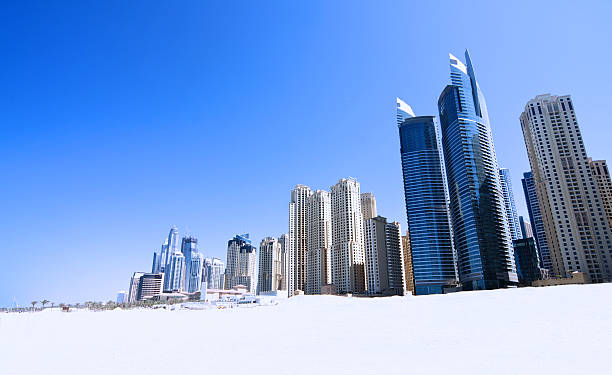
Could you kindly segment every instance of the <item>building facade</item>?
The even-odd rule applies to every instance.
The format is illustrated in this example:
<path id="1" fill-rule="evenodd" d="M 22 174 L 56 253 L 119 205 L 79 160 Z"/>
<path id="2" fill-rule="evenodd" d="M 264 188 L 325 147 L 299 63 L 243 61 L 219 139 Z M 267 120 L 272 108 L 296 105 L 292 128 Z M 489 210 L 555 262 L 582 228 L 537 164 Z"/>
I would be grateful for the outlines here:
<path id="1" fill-rule="evenodd" d="M 534 238 L 523 238 L 513 241 L 515 260 L 519 282 L 519 285 L 524 286 L 530 286 L 534 281 L 542 279 L 542 277 L 539 265 L 539 259 L 536 244 Z"/>
<path id="2" fill-rule="evenodd" d="M 252 245 L 248 233 L 241 235 L 237 235 L 232 239 L 228 241 L 227 257 L 225 275 L 225 289 L 231 289 L 238 285 L 244 285 L 250 293 L 255 293 L 257 289 L 256 286 L 257 281 L 256 264 L 257 260 L 256 255 L 256 248 Z"/>
<path id="3" fill-rule="evenodd" d="M 510 173 L 509 169 L 505 168 L 500 168 L 499 171 L 500 180 L 506 211 L 506 215 L 511 236 L 513 241 L 514 240 L 522 238 L 522 234 L 520 229 L 520 225 L 513 192 Z"/>
<path id="4" fill-rule="evenodd" d="M 291 199 L 289 207 L 289 256 L 288 293 L 290 297 L 293 296 L 296 290 L 304 291 L 306 279 L 306 263 L 307 241 L 307 202 L 312 193 L 311 189 L 307 186 L 303 185 L 297 185 L 291 192 Z"/>
<path id="5" fill-rule="evenodd" d="M 373 295 L 404 295 L 406 288 L 405 274 L 400 224 L 397 222 L 388 223 L 386 218 L 379 216 L 365 220 L 364 235 L 364 242 L 366 261 L 367 293 Z"/>
<path id="6" fill-rule="evenodd" d="M 332 239 L 331 228 L 331 199 L 329 191 L 317 190 L 307 199 L 307 242 L 306 265 L 306 275 L 305 294 L 321 294 L 321 286 L 331 284 L 331 243 Z"/>
<path id="7" fill-rule="evenodd" d="M 193 293 L 201 290 L 202 276 L 204 261 L 204 256 L 198 250 L 197 246 L 198 242 L 196 238 L 191 236 L 187 236 L 182 238 L 181 251 L 185 258 L 185 291 L 188 293 Z"/>
<path id="8" fill-rule="evenodd" d="M 203 279 L 202 281 L 205 285 L 207 289 L 224 289 L 224 282 L 225 266 L 222 260 L 218 258 L 207 258 L 204 260 L 203 275 Z"/>
<path id="9" fill-rule="evenodd" d="M 288 290 L 288 286 L 289 282 L 288 283 L 289 273 L 289 238 L 288 234 L 284 233 L 278 237 L 278 241 L 281 249 L 281 253 L 282 261 L 284 268 L 283 272 L 284 276 L 282 281 L 281 290 Z"/>
<path id="10" fill-rule="evenodd" d="M 164 271 L 164 283 L 163 292 L 183 292 L 185 289 L 185 258 L 183 254 L 179 251 L 170 255 Z"/>
<path id="11" fill-rule="evenodd" d="M 140 283 L 140 278 L 146 273 L 142 272 L 134 272 L 132 278 L 131 276 L 130 285 L 128 289 L 127 302 L 128 303 L 133 303 L 137 301 L 138 297 L 138 290 Z"/>
<path id="12" fill-rule="evenodd" d="M 529 221 L 526 220 L 523 216 L 519 216 L 519 223 L 521 231 L 521 238 L 534 238 L 534 233 L 531 225 Z"/>
<path id="13" fill-rule="evenodd" d="M 589 158 L 592 174 L 594 177 L 601 201 L 604 207 L 609 226 L 612 226 L 612 183 L 606 161 L 604 160 L 593 160 Z"/>
<path id="14" fill-rule="evenodd" d="M 338 293 L 362 293 L 366 292 L 365 256 L 363 246 L 363 223 L 361 211 L 360 190 L 359 181 L 352 179 L 340 179 L 338 183 L 331 187 L 331 207 L 332 241 L 331 259 L 332 267 L 332 282 Z"/>
<path id="15" fill-rule="evenodd" d="M 282 289 L 285 265 L 283 263 L 283 257 L 280 243 L 273 237 L 266 237 L 260 242 L 259 253 L 259 264 L 257 288 L 257 293 L 276 291 Z"/>
<path id="16" fill-rule="evenodd" d="M 378 216 L 377 211 L 375 198 L 373 194 L 369 192 L 361 193 L 360 196 L 362 215 L 364 222 L 374 217 Z"/>
<path id="17" fill-rule="evenodd" d="M 161 294 L 162 294 L 162 289 L 164 282 L 164 273 L 145 273 L 140 279 L 140 281 L 137 296 L 137 301 L 144 301 L 152 298 Z"/>
<path id="18" fill-rule="evenodd" d="M 448 197 L 440 143 L 437 127 L 433 116 L 420 116 L 405 119 L 399 126 L 401 160 L 402 164 L 406 210 L 408 222 L 408 231 L 410 259 L 405 259 L 411 264 L 407 267 L 412 275 L 407 282 L 414 294 L 426 294 L 443 293 L 445 288 L 457 286 L 455 259 L 448 205 Z"/>
<path id="19" fill-rule="evenodd" d="M 585 272 L 590 282 L 612 281 L 612 235 L 604 208 L 589 161 L 575 114 L 575 110 L 570 96 L 554 96 L 546 94 L 538 96 L 527 103 L 520 119 L 537 195 L 543 220 L 552 267 L 552 276 L 569 277 L 574 271 Z"/>
<path id="20" fill-rule="evenodd" d="M 402 244 L 404 264 L 404 277 L 406 285 L 406 291 L 411 294 L 415 294 L 414 277 L 414 273 L 412 263 L 412 257 L 411 253 L 410 242 L 409 231 L 407 230 L 405 235 L 402 236 Z"/>
<path id="21" fill-rule="evenodd" d="M 548 270 L 552 270 L 552 264 L 549 251 L 544 223 L 541 212 L 532 171 L 523 173 L 522 184 L 527 207 L 534 238 L 537 246 L 540 262 L 540 266 Z"/>
<path id="22" fill-rule="evenodd" d="M 508 225 L 502 189 L 498 172 L 498 165 L 485 100 L 476 79 L 470 55 L 465 51 L 466 64 L 450 54 L 451 84 L 444 89 L 438 102 L 448 189 L 450 198 L 450 213 L 457 255 L 458 275 L 464 290 L 494 289 L 514 285 L 518 282 L 514 260 L 512 241 Z M 416 251 L 413 247 L 413 260 Z"/>

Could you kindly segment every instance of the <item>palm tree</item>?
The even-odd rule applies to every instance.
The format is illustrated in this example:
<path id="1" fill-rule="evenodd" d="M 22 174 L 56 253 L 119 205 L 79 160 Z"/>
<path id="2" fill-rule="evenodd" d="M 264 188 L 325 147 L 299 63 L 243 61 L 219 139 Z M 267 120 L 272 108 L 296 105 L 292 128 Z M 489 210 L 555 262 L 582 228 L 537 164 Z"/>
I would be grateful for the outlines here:
<path id="1" fill-rule="evenodd" d="M 49 301 L 45 299 L 41 301 L 41 303 L 43 307 L 44 310 L 45 305 L 50 302 L 51 301 Z"/>
<path id="2" fill-rule="evenodd" d="M 31 302 L 32 306 L 32 309 L 34 309 L 36 304 L 39 302 L 37 301 L 33 301 Z"/>

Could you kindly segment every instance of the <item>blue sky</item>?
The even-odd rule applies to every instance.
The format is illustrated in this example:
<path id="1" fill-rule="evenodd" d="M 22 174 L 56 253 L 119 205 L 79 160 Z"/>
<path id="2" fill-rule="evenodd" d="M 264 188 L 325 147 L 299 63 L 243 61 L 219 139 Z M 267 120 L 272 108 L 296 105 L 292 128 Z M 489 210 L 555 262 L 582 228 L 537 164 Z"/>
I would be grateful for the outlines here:
<path id="1" fill-rule="evenodd" d="M 0 279 L 0 306 L 45 299 L 60 302 L 115 299 L 116 291 L 127 288 L 132 271 L 149 270 L 153 251 L 159 247 L 172 224 L 198 237 L 204 255 L 225 258 L 226 241 L 237 233 L 250 232 L 257 246 L 262 237 L 287 232 L 289 191 L 298 183 L 325 190 L 342 177 L 357 177 L 363 190 L 375 193 L 380 214 L 406 225 L 398 137 L 395 121 L 395 96 L 405 99 L 419 115 L 437 115 L 436 100 L 449 79 L 448 52 L 462 57 L 465 47 L 470 50 L 487 103 L 500 165 L 511 169 L 519 213 L 526 214 L 520 182 L 521 173 L 529 168 L 518 118 L 527 100 L 541 93 L 571 94 L 589 155 L 597 159 L 610 158 L 609 81 L 612 6 L 607 2 L 473 2 L 326 2 L 147 2 L 15 2 L 5 5 L 1 14 L 0 105 L 0 194 L 0 236 L 3 240 Z"/>

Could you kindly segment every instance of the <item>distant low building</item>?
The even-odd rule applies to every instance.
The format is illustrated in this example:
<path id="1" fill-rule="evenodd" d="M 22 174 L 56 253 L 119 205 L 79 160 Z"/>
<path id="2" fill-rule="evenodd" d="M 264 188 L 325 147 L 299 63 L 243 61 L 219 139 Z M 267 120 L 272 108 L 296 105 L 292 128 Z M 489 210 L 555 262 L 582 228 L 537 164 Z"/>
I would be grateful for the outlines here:
<path id="1" fill-rule="evenodd" d="M 127 303 L 127 297 L 128 292 L 121 290 L 123 291 L 119 291 L 117 295 L 117 300 L 115 301 L 119 304 Z"/>
<path id="2" fill-rule="evenodd" d="M 236 300 L 241 298 L 247 295 L 254 295 L 248 291 L 248 287 L 244 285 L 237 285 L 230 289 L 202 289 L 200 297 L 200 300 L 204 302 L 213 302 L 227 300 Z"/>
<path id="3" fill-rule="evenodd" d="M 146 273 L 141 276 L 137 296 L 137 300 L 142 301 L 150 299 L 161 294 L 162 294 L 162 289 L 164 282 L 164 273 Z"/>
<path id="4" fill-rule="evenodd" d="M 538 287 L 547 286 L 569 285 L 574 284 L 586 284 L 588 283 L 586 274 L 582 272 L 573 272 L 570 278 L 550 278 L 542 280 L 537 280 L 533 282 L 532 286 Z"/>

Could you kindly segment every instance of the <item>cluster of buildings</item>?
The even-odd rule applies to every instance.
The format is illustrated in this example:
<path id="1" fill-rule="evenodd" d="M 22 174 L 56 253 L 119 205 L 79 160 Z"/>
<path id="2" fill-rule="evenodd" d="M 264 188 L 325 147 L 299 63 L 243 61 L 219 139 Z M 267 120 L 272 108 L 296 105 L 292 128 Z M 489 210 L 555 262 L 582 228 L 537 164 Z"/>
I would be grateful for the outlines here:
<path id="1" fill-rule="evenodd" d="M 417 116 L 409 105 L 398 98 L 396 110 L 408 229 L 403 237 L 400 224 L 377 214 L 376 201 L 372 193 L 361 193 L 359 181 L 344 177 L 326 191 L 299 184 L 290 193 L 288 233 L 260 240 L 259 255 L 248 234 L 238 235 L 228 241 L 226 264 L 216 258 L 205 258 L 198 248 L 197 238 L 184 236 L 179 244 L 178 230 L 174 226 L 159 252 L 155 252 L 151 273 L 134 272 L 128 291 L 119 297 L 128 302 L 176 298 L 208 300 L 213 296 L 242 295 L 352 294 L 365 295 L 441 294 L 461 290 L 479 290 L 520 286 L 562 284 L 576 280 L 595 283 L 612 281 L 612 184 L 606 161 L 589 159 L 580 133 L 573 103 L 569 96 L 538 95 L 526 104 L 520 119 L 531 170 L 523 174 L 522 182 L 529 218 L 518 215 L 509 170 L 498 166 L 485 99 L 478 83 L 470 56 L 466 50 L 464 62 L 450 54 L 450 81 L 438 98 L 438 118 L 431 115 Z"/>
<path id="2" fill-rule="evenodd" d="M 305 185 L 298 185 L 292 190 L 289 212 L 287 287 L 289 297 L 299 293 L 312 294 L 338 294 L 403 295 L 406 288 L 406 280 L 400 223 L 396 222 L 388 222 L 386 218 L 377 215 L 376 200 L 372 193 L 360 193 L 360 183 L 352 178 L 342 178 L 327 191 L 312 189 Z"/>
<path id="3" fill-rule="evenodd" d="M 408 225 L 409 271 L 412 280 L 409 289 L 415 294 L 444 293 L 448 291 L 490 289 L 532 284 L 543 279 L 565 283 L 572 278 L 590 282 L 607 282 L 612 280 L 612 235 L 610 221 L 612 184 L 605 161 L 592 161 L 588 156 L 581 136 L 572 101 L 569 96 L 540 95 L 528 102 L 520 118 L 531 169 L 522 180 L 530 220 L 517 216 L 509 170 L 498 165 L 484 96 L 477 81 L 470 55 L 466 50 L 464 62 L 450 54 L 450 84 L 445 87 L 438 100 L 439 121 L 433 116 L 416 116 L 409 105 L 397 98 L 397 121 L 400 135 L 402 164 Z"/>
<path id="4" fill-rule="evenodd" d="M 224 283 L 225 264 L 219 258 L 205 258 L 198 248 L 198 240 L 190 235 L 182 237 L 179 248 L 179 237 L 178 230 L 175 226 L 170 229 L 169 234 L 159 251 L 154 252 L 152 268 L 151 273 L 135 272 L 132 276 L 128 290 L 119 293 L 118 302 L 125 303 L 132 303 L 153 300 L 183 300 L 200 298 L 201 289 L 223 289 Z"/>

